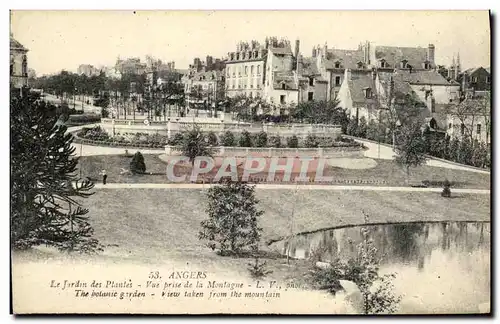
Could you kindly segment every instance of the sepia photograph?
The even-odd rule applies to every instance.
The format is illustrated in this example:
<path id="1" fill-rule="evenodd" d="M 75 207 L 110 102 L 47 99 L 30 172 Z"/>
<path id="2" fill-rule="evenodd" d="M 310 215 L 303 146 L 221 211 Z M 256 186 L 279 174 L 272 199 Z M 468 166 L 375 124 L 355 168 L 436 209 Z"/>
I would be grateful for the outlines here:
<path id="1" fill-rule="evenodd" d="M 451 315 L 476 314 L 491 317 L 492 271 L 491 239 L 492 99 L 491 39 L 492 13 L 487 10 L 336 10 L 121 10 L 10 10 L 10 246 L 11 314 L 124 314 L 179 315 L 219 314 L 288 315 Z"/>

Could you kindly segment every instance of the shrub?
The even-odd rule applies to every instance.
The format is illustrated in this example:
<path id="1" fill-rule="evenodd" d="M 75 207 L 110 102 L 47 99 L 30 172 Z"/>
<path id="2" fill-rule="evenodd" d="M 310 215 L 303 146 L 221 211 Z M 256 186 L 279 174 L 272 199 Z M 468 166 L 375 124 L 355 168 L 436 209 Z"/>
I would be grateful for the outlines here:
<path id="1" fill-rule="evenodd" d="M 312 134 L 308 134 L 305 140 L 304 145 L 305 147 L 310 148 L 314 148 L 318 147 L 319 143 L 319 142 L 316 136 Z"/>
<path id="2" fill-rule="evenodd" d="M 221 137 L 221 145 L 226 147 L 230 147 L 235 146 L 235 139 L 234 135 L 230 131 L 226 131 Z"/>
<path id="3" fill-rule="evenodd" d="M 217 146 L 218 144 L 218 139 L 216 135 L 213 131 L 210 131 L 207 136 L 208 140 L 208 144 L 212 146 Z"/>
<path id="4" fill-rule="evenodd" d="M 281 147 L 281 139 L 280 137 L 276 135 L 271 137 L 269 142 L 269 146 L 272 147 L 278 148 Z"/>
<path id="5" fill-rule="evenodd" d="M 268 143 L 267 133 L 263 131 L 262 131 L 258 133 L 255 142 L 255 146 L 258 147 L 266 147 Z"/>
<path id="6" fill-rule="evenodd" d="M 239 141 L 239 146 L 242 147 L 252 147 L 252 140 L 251 135 L 248 131 L 244 130 L 241 134 Z"/>
<path id="7" fill-rule="evenodd" d="M 145 164 L 143 155 L 142 155 L 139 151 L 135 153 L 130 163 L 130 171 L 135 174 L 140 173 L 138 174 L 145 173 L 146 169 L 146 165 Z"/>
<path id="8" fill-rule="evenodd" d="M 442 197 L 449 198 L 451 197 L 451 192 L 450 188 L 451 184 L 450 183 L 447 179 L 444 181 L 443 190 L 441 194 Z"/>
<path id="9" fill-rule="evenodd" d="M 296 135 L 290 136 L 292 137 L 287 138 L 287 144 L 289 148 L 297 148 L 298 146 L 298 139 Z"/>
<path id="10" fill-rule="evenodd" d="M 184 136 L 181 132 L 177 133 L 172 137 L 168 143 L 170 144 L 168 145 L 176 146 L 181 145 L 184 139 Z"/>
<path id="11" fill-rule="evenodd" d="M 95 114 L 77 114 L 75 115 L 70 115 L 68 120 L 67 123 L 70 124 L 76 124 L 95 123 L 100 122 L 101 118 L 99 115 Z"/>
<path id="12" fill-rule="evenodd" d="M 248 263 L 248 270 L 250 273 L 251 277 L 255 279 L 259 279 L 264 277 L 273 272 L 271 271 L 266 269 L 266 262 L 259 262 L 259 258 L 255 257 L 254 259 L 254 263 Z"/>

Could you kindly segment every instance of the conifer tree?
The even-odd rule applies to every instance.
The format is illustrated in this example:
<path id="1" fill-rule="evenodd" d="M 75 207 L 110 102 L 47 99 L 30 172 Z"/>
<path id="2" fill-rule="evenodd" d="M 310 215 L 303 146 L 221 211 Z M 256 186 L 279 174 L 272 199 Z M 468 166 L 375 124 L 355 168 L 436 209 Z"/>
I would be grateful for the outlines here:
<path id="1" fill-rule="evenodd" d="M 66 251 L 95 252 L 103 249 L 93 235 L 93 230 L 88 217 L 88 209 L 82 207 L 80 201 L 92 195 L 93 183 L 87 180 L 81 180 L 77 172 L 78 159 L 74 153 L 76 148 L 72 146 L 73 136 L 69 133 L 59 117 L 54 106 L 46 104 L 35 95 L 26 91 L 21 95 L 12 96 L 10 104 L 11 114 L 10 144 L 11 162 L 11 246 L 15 249 L 24 249 L 41 244 L 45 244 Z"/>

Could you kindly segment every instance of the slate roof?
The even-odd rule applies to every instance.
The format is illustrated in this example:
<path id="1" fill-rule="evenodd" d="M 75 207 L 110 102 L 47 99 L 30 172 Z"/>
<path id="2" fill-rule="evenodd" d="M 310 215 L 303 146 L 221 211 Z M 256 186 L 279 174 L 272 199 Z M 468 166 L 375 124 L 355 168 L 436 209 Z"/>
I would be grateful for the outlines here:
<path id="1" fill-rule="evenodd" d="M 197 72 L 193 74 L 194 75 L 189 78 L 196 81 L 204 81 L 217 80 L 217 77 L 221 75 L 222 72 L 220 71 L 207 71 L 205 72 Z"/>
<path id="2" fill-rule="evenodd" d="M 401 76 L 403 81 L 409 82 L 411 84 L 415 84 L 438 85 L 453 85 L 448 81 L 440 74 L 436 71 L 432 70 L 418 71 L 414 71 L 411 73 L 405 70 L 397 70 L 394 75 Z"/>
<path id="3" fill-rule="evenodd" d="M 11 50 L 16 49 L 14 50 L 28 51 L 22 44 L 12 37 L 10 37 L 10 48 Z"/>
<path id="4" fill-rule="evenodd" d="M 423 63 L 427 62 L 427 48 L 417 47 L 403 47 L 381 46 L 375 46 L 375 57 L 377 61 L 384 59 L 386 62 L 389 68 L 399 67 L 402 61 L 406 60 L 408 64 L 415 68 L 422 68 Z"/>
<path id="5" fill-rule="evenodd" d="M 324 63 L 326 69 L 335 69 L 335 64 L 338 60 L 341 65 L 340 69 L 358 69 L 358 62 L 363 62 L 364 57 L 363 55 L 363 51 L 359 50 L 331 49 L 327 51 L 327 58 Z"/>
<path id="6" fill-rule="evenodd" d="M 375 84 L 371 72 L 359 72 L 351 71 L 351 76 L 350 80 L 347 80 L 350 93 L 353 103 L 369 104 L 376 103 L 376 101 L 373 97 L 371 98 L 365 98 L 365 89 L 370 88 L 372 89 L 372 94 L 376 93 Z"/>
<path id="7" fill-rule="evenodd" d="M 282 84 L 285 83 L 285 90 L 298 90 L 298 87 L 295 81 L 295 80 L 294 76 L 292 72 L 274 72 L 274 81 L 273 85 L 274 89 L 278 90 L 282 89 Z"/>
<path id="8" fill-rule="evenodd" d="M 293 53 L 290 45 L 288 45 L 284 47 L 269 47 L 269 49 L 272 53 L 276 54 L 287 55 L 287 54 L 292 55 Z"/>

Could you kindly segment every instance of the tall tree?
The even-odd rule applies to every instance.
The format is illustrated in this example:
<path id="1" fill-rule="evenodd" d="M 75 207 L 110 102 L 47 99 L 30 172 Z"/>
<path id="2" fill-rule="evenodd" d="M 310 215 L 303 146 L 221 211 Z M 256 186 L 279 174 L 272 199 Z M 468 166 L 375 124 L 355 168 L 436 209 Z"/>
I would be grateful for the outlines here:
<path id="1" fill-rule="evenodd" d="M 83 208 L 77 198 L 89 197 L 94 184 L 86 180 L 81 180 L 76 172 L 78 160 L 74 155 L 75 149 L 72 145 L 73 137 L 59 119 L 54 106 L 48 105 L 26 92 L 22 97 L 13 97 L 10 104 L 11 109 L 11 241 L 13 248 L 28 248 L 35 245 L 44 244 L 54 246 L 62 250 L 86 252 L 96 252 L 103 248 L 93 236 L 93 229 L 88 220 L 88 209 Z"/>
<path id="2" fill-rule="evenodd" d="M 422 135 L 422 123 L 418 120 L 412 123 L 402 125 L 396 137 L 395 146 L 395 151 L 396 155 L 395 162 L 404 167 L 406 175 L 406 181 L 408 184 L 409 178 L 409 171 L 410 167 L 415 167 L 423 164 L 426 160 L 426 154 L 425 141 Z"/>

